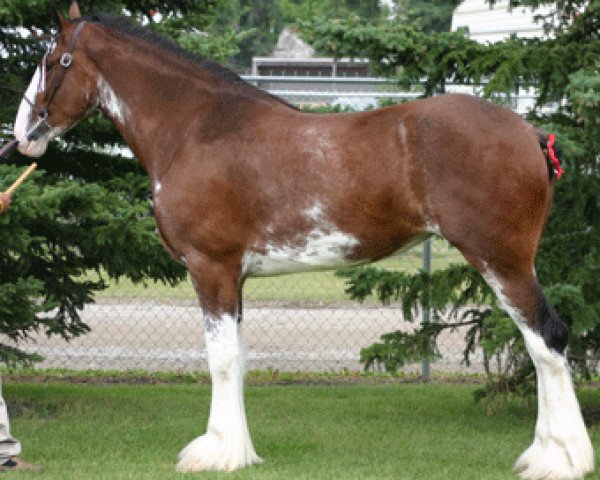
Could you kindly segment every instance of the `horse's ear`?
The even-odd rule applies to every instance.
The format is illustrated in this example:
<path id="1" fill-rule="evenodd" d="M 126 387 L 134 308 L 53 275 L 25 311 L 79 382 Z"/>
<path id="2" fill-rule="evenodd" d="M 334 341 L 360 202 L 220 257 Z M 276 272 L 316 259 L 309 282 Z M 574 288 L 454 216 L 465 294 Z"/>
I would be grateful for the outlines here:
<path id="1" fill-rule="evenodd" d="M 57 8 L 55 3 L 53 1 L 51 4 L 51 11 L 53 22 L 59 32 L 61 31 L 63 22 L 63 19 Z"/>
<path id="2" fill-rule="evenodd" d="M 79 7 L 77 1 L 73 0 L 70 6 L 69 13 L 70 20 L 73 20 L 81 17 L 81 15 Z"/>
<path id="3" fill-rule="evenodd" d="M 51 5 L 51 10 L 53 21 L 57 29 L 57 30 L 59 34 L 68 23 L 58 10 L 54 2 L 52 2 Z"/>

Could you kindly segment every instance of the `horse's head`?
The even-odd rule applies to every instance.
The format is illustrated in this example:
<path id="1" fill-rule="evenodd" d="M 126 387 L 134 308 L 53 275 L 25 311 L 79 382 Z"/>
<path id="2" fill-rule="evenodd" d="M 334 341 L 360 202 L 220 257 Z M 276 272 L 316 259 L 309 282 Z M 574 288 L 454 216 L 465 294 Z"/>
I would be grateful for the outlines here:
<path id="1" fill-rule="evenodd" d="M 81 20 L 78 4 L 73 2 L 70 9 L 70 20 L 66 20 L 53 8 L 53 13 L 59 31 L 54 38 L 53 44 L 36 70 L 22 101 L 14 124 L 14 134 L 19 143 L 19 150 L 22 154 L 34 157 L 44 155 L 49 141 L 62 134 L 84 117 L 97 103 L 97 85 L 98 71 L 92 61 L 85 56 L 80 46 L 80 39 L 84 34 L 86 23 Z"/>

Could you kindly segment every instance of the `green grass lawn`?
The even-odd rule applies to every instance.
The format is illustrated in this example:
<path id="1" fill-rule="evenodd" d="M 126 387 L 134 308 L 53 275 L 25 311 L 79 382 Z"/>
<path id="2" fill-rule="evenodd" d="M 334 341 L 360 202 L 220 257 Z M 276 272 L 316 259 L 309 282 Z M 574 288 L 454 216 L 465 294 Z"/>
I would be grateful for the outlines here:
<path id="1" fill-rule="evenodd" d="M 535 419 L 535 406 L 523 407 L 513 404 L 497 408 L 489 415 L 485 407 L 473 401 L 474 387 L 461 385 L 415 385 L 257 386 L 247 388 L 246 401 L 250 427 L 257 452 L 266 460 L 264 464 L 233 473 L 175 474 L 174 469 L 178 451 L 205 429 L 210 395 L 209 387 L 198 385 L 121 385 L 105 386 L 7 383 L 4 387 L 5 397 L 11 406 L 13 432 L 23 443 L 25 459 L 45 465 L 44 474 L 10 473 L 5 478 L 73 479 L 273 479 L 441 479 L 514 479 L 511 468 L 518 455 L 531 443 Z M 580 393 L 583 405 L 588 408 L 600 405 L 600 390 L 587 389 Z M 591 429 L 596 451 L 600 451 L 600 429 L 596 426 Z"/>
<path id="2" fill-rule="evenodd" d="M 349 299 L 344 295 L 346 278 L 335 277 L 334 271 L 316 271 L 290 274 L 273 277 L 251 278 L 246 281 L 244 288 L 244 301 L 316 302 L 337 302 Z M 97 294 L 97 298 L 141 298 L 164 299 L 195 299 L 195 293 L 190 279 L 174 287 L 156 283 L 152 283 L 145 286 L 141 284 L 135 285 L 126 279 L 111 283 L 107 289 Z M 374 263 L 376 267 L 390 270 L 413 272 L 422 267 L 422 244 L 402 254 L 395 255 Z M 432 266 L 433 270 L 447 267 L 451 263 L 464 262 L 463 258 L 457 250 L 450 248 L 447 242 L 437 238 L 433 241 Z M 98 278 L 92 274 L 93 278 Z"/>

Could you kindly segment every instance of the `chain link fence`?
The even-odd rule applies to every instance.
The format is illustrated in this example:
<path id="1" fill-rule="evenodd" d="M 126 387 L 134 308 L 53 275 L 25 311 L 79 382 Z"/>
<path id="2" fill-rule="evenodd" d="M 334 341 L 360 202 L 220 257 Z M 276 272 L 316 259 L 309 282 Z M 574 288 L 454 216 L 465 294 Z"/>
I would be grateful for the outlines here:
<path id="1" fill-rule="evenodd" d="M 271 369 L 285 371 L 326 371 L 361 370 L 360 350 L 379 340 L 381 335 L 395 330 L 410 331 L 423 319 L 423 314 L 410 323 L 404 320 L 400 304 L 382 305 L 373 299 L 360 303 L 349 300 L 345 293 L 345 279 L 335 276 L 333 271 L 300 273 L 267 278 L 248 279 L 244 289 L 244 338 L 247 348 L 247 369 Z M 45 360 L 38 366 L 76 369 L 170 371 L 208 370 L 202 316 L 190 280 L 175 287 L 160 285 L 139 286 L 124 282 L 114 284 L 97 296 L 95 303 L 85 307 L 81 313 L 82 319 L 92 329 L 89 333 L 68 342 L 58 338 L 35 337 L 20 345 L 26 351 L 39 353 Z M 332 91 L 338 104 L 352 103 L 355 108 L 364 108 L 387 96 L 407 100 L 417 95 L 413 92 L 390 91 L 390 80 L 367 78 L 296 78 L 247 76 L 247 80 L 271 91 L 284 84 L 285 92 L 275 91 L 292 102 L 318 103 L 331 100 Z M 437 339 L 441 358 L 423 368 L 424 374 L 427 370 L 465 373 L 483 371 L 483 356 L 480 350 L 471 356 L 471 366 L 464 365 L 465 330 L 444 331 Z M 401 254 L 377 263 L 383 268 L 413 272 L 424 267 L 423 244 Z M 431 242 L 431 270 L 441 269 L 451 263 L 464 261 L 461 255 L 440 238 Z M 526 110 L 528 97 L 518 98 L 519 103 L 511 106 L 517 111 Z M 421 371 L 421 364 L 407 365 L 404 370 Z M 473 94 L 479 93 L 475 87 L 463 87 Z M 348 90 L 346 83 L 354 86 Z"/>
<path id="2" fill-rule="evenodd" d="M 382 305 L 374 298 L 361 303 L 348 299 L 344 292 L 346 280 L 332 271 L 289 274 L 277 277 L 248 279 L 244 289 L 244 338 L 247 348 L 248 369 L 271 369 L 283 371 L 326 371 L 361 370 L 360 350 L 378 340 L 382 334 L 397 330 L 411 331 L 422 318 L 409 322 L 404 321 L 400 304 Z M 141 286 L 122 281 L 114 284 L 97 296 L 95 303 L 86 306 L 80 315 L 91 328 L 89 333 L 67 342 L 59 338 L 34 337 L 22 346 L 29 352 L 36 352 L 43 356 L 42 368 L 94 369 L 105 370 L 190 371 L 207 369 L 202 316 L 190 280 L 172 288 L 159 284 Z M 462 354 L 465 344 L 463 331 L 444 332 L 439 339 L 439 347 L 442 357 L 431 365 L 430 369 L 464 373 L 482 371 L 481 357 L 475 356 L 471 368 L 462 363 Z M 378 267 L 411 272 L 423 268 L 423 244 L 401 255 L 378 262 Z M 464 261 L 459 253 L 440 238 L 432 241 L 431 265 L 433 270 L 444 267 L 451 263 Z M 407 370 L 420 371 L 421 364 L 406 366 Z"/>

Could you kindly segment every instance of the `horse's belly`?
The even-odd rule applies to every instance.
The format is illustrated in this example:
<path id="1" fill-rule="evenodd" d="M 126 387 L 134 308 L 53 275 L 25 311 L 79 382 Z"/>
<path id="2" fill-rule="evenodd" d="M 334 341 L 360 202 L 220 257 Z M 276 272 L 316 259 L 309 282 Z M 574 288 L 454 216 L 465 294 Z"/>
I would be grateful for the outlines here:
<path id="1" fill-rule="evenodd" d="M 298 239 L 291 244 L 284 244 L 268 243 L 262 248 L 246 252 L 243 258 L 243 271 L 246 276 L 266 276 L 311 270 L 329 269 L 365 263 L 368 259 L 361 262 L 350 258 L 353 251 L 360 243 L 358 239 L 351 235 L 341 232 L 325 232 L 317 230 L 312 232 L 302 239 Z"/>

